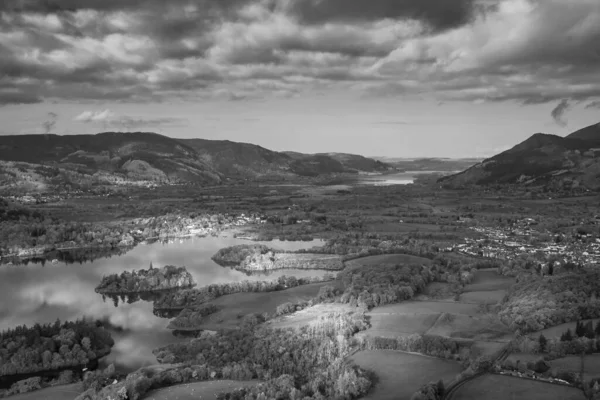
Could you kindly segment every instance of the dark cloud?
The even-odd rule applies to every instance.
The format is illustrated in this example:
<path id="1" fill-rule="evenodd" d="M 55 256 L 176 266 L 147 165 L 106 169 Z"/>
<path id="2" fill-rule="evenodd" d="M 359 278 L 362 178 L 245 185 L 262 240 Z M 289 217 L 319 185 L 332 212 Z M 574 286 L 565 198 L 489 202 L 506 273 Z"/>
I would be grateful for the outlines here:
<path id="1" fill-rule="evenodd" d="M 54 13 L 64 11 L 91 10 L 105 11 L 124 10 L 136 10 L 163 7 L 167 2 L 163 0 L 3 0 L 0 4 L 0 10 L 14 12 L 29 12 Z M 171 0 L 167 3 L 180 5 L 195 4 L 201 7 L 216 7 L 223 10 L 228 10 L 238 7 L 251 1 L 252 0 Z"/>
<path id="2" fill-rule="evenodd" d="M 594 109 L 592 108 L 600 109 L 600 100 L 596 100 L 589 103 L 584 107 L 587 109 Z"/>
<path id="3" fill-rule="evenodd" d="M 19 91 L 0 91 L 0 106 L 11 104 L 30 104 L 39 103 L 44 100 L 39 96 L 34 93 L 30 93 Z"/>
<path id="4" fill-rule="evenodd" d="M 181 126 L 187 124 L 187 119 L 182 118 L 162 117 L 149 117 L 127 116 L 116 114 L 106 109 L 101 111 L 85 111 L 74 118 L 74 121 L 90 124 L 98 124 L 102 125 L 104 129 L 112 128 L 113 129 L 124 129 L 129 131 L 141 128 L 149 128 L 165 126 Z"/>
<path id="5" fill-rule="evenodd" d="M 400 19 L 417 19 L 425 22 L 436 31 L 452 28 L 463 25 L 472 19 L 474 10 L 475 0 L 344 0 L 299 0 L 291 2 L 290 12 L 298 17 L 301 22 L 311 24 L 320 24 L 333 21 L 361 22 L 379 20 L 387 18 Z"/>
<path id="6" fill-rule="evenodd" d="M 564 118 L 564 114 L 571 108 L 571 104 L 569 99 L 564 99 L 551 111 L 551 115 L 554 120 L 556 124 L 562 127 L 567 127 L 567 122 Z"/>

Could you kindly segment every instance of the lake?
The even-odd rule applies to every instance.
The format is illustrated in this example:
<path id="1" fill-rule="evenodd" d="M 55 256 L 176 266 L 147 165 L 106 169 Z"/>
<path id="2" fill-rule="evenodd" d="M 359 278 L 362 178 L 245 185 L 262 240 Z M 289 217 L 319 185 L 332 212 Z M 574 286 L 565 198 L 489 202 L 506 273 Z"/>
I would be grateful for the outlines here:
<path id="1" fill-rule="evenodd" d="M 166 329 L 169 320 L 154 316 L 152 302 L 140 301 L 130 304 L 121 301 L 116 308 L 111 298 L 103 301 L 101 294 L 94 293 L 94 289 L 105 275 L 148 268 L 151 262 L 155 268 L 167 265 L 186 266 L 199 287 L 211 284 L 234 282 L 245 280 L 271 280 L 283 275 L 292 275 L 298 277 L 323 276 L 327 271 L 305 270 L 286 270 L 270 271 L 268 275 L 247 275 L 242 272 L 219 266 L 210 259 L 220 248 L 251 242 L 231 237 L 210 237 L 176 240 L 168 244 L 158 243 L 139 245 L 124 254 L 82 263 L 30 263 L 26 265 L 0 265 L 0 330 L 22 325 L 53 322 L 58 318 L 62 321 L 86 317 L 108 321 L 118 329 L 111 332 L 116 343 L 106 361 L 115 363 L 119 370 L 130 371 L 156 362 L 151 349 L 179 340 Z M 295 250 L 321 246 L 324 242 L 320 240 L 304 242 L 291 242 L 274 240 L 270 242 L 256 242 L 284 250 Z"/>
<path id="2" fill-rule="evenodd" d="M 437 174 L 449 174 L 454 172 L 428 171 L 404 171 L 406 172 L 378 175 L 368 175 L 360 176 L 358 183 L 368 185 L 380 186 L 401 185 L 412 184 L 419 175 L 436 173 Z"/>

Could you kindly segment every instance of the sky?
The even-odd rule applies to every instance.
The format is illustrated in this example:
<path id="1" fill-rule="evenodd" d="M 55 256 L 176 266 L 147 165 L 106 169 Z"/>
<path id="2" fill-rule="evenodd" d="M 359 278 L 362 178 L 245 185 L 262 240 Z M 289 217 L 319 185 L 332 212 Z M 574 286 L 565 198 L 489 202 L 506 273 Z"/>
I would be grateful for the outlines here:
<path id="1" fill-rule="evenodd" d="M 504 150 L 538 132 L 562 135 L 600 121 L 600 0 L 26 0 L 0 0 L 0 135 L 45 133 L 66 134 L 90 134 L 106 131 L 151 131 L 178 138 L 223 139 L 253 143 L 272 149 L 308 152 L 347 152 L 373 156 L 406 157 L 487 157 Z"/>

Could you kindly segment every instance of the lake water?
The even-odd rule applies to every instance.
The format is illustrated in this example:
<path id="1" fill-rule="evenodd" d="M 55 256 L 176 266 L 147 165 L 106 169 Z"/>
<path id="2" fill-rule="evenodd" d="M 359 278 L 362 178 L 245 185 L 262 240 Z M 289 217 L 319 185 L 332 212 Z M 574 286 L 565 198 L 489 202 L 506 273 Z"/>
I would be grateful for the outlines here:
<path id="1" fill-rule="evenodd" d="M 358 182 L 361 184 L 380 186 L 401 185 L 412 184 L 419 175 L 437 173 L 442 173 L 438 171 L 408 171 L 404 172 L 391 174 L 377 175 L 371 175 L 361 176 Z M 444 172 L 445 175 L 449 172 Z"/>
<path id="2" fill-rule="evenodd" d="M 86 317 L 107 320 L 119 330 L 111 333 L 116 343 L 105 362 L 113 362 L 124 372 L 157 362 L 150 351 L 159 346 L 178 341 L 166 328 L 169 320 L 154 316 L 152 302 L 140 301 L 130 304 L 121 301 L 116 308 L 111 298 L 103 301 L 102 296 L 94 292 L 94 288 L 99 284 L 103 276 L 129 270 L 147 269 L 152 261 L 154 268 L 166 265 L 186 266 L 199 287 L 215 283 L 237 282 L 244 280 L 271 280 L 283 275 L 302 277 L 325 275 L 326 271 L 304 270 L 285 270 L 273 271 L 267 275 L 247 275 L 239 271 L 217 265 L 210 258 L 221 248 L 250 242 L 232 237 L 207 237 L 182 240 L 177 239 L 169 244 L 158 243 L 139 245 L 125 254 L 108 258 L 97 259 L 91 262 L 69 264 L 61 262 L 54 264 L 31 263 L 17 266 L 5 265 L 0 266 L 0 330 L 22 325 L 54 322 L 58 317 L 62 321 Z M 307 242 L 289 242 L 275 240 L 271 242 L 261 242 L 271 247 L 286 250 L 296 250 L 322 245 L 324 241 L 318 240 Z"/>

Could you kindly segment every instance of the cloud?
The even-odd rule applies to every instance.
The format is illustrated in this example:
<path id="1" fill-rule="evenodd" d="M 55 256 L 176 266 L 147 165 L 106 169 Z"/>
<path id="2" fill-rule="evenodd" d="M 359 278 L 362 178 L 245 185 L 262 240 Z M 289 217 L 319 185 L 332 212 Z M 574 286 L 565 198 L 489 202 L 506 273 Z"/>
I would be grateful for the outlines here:
<path id="1" fill-rule="evenodd" d="M 143 102 L 221 98 L 228 92 L 231 99 L 248 101 L 267 96 L 289 96 L 332 89 L 352 90 L 367 96 L 426 96 L 440 102 L 457 101 L 515 101 L 525 105 L 546 103 L 568 99 L 572 101 L 589 101 L 600 97 L 600 83 L 596 77 L 600 66 L 600 8 L 595 0 L 375 0 L 175 0 L 168 2 L 156 0 L 3 0 L 0 7 L 0 104 L 31 103 L 56 99 L 74 101 L 99 100 Z"/>
<path id="2" fill-rule="evenodd" d="M 49 112 L 46 121 L 44 121 L 43 125 L 44 131 L 46 134 L 50 133 L 53 129 L 55 127 L 58 116 L 59 115 L 53 112 Z"/>
<path id="3" fill-rule="evenodd" d="M 588 109 L 590 109 L 595 108 L 600 109 L 600 100 L 595 100 L 597 101 L 593 101 L 587 104 L 585 108 Z"/>
<path id="4" fill-rule="evenodd" d="M 556 124 L 562 127 L 567 127 L 567 121 L 563 118 L 565 113 L 572 107 L 568 99 L 564 99 L 551 111 L 551 115 L 554 120 Z"/>
<path id="5" fill-rule="evenodd" d="M 180 126 L 188 121 L 182 118 L 152 117 L 127 116 L 119 115 L 108 109 L 100 111 L 85 111 L 74 118 L 74 121 L 85 123 L 100 124 L 106 129 L 124 129 L 129 131 L 143 127 L 147 128 L 163 126 Z"/>

